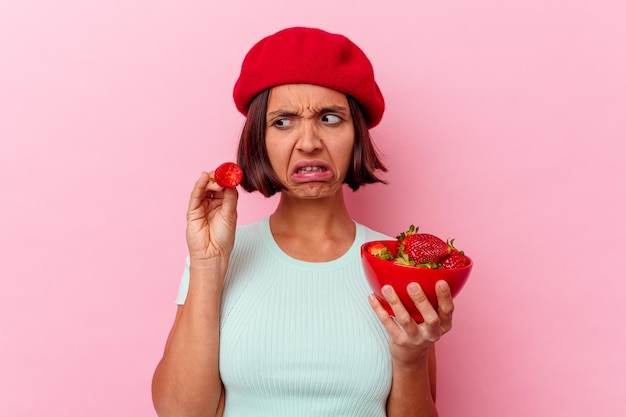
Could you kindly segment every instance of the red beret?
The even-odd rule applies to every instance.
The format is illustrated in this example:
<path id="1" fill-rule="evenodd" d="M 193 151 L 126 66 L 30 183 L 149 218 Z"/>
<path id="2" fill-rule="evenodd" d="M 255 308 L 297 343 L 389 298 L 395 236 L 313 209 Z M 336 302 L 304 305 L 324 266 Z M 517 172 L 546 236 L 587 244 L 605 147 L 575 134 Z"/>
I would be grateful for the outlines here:
<path id="1" fill-rule="evenodd" d="M 314 28 L 295 27 L 282 30 L 263 39 L 253 46 L 244 59 L 239 77 L 234 87 L 233 96 L 237 108 L 242 114 L 247 115 L 249 104 L 256 95 L 267 88 L 285 84 L 313 84 L 340 91 L 353 97 L 360 103 L 366 114 L 367 125 L 370 129 L 380 123 L 384 110 L 384 99 L 375 79 L 372 65 L 362 50 L 345 36 L 330 33 Z"/>

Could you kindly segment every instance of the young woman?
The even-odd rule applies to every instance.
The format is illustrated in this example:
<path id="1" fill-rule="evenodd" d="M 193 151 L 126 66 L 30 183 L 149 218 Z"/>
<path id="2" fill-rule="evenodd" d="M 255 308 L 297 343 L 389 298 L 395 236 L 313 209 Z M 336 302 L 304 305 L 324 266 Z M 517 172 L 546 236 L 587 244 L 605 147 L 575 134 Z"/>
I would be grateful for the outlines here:
<path id="1" fill-rule="evenodd" d="M 250 225 L 237 226 L 237 189 L 224 189 L 212 181 L 213 172 L 201 174 L 192 191 L 187 214 L 188 260 L 181 283 L 176 316 L 153 380 L 153 400 L 159 416 L 327 416 L 382 417 L 436 416 L 434 343 L 451 328 L 453 305 L 448 286 L 442 280 L 436 288 L 440 307 L 435 311 L 416 283 L 406 288 L 425 320 L 419 324 L 412 320 L 391 287 L 384 293 L 396 316 L 391 318 L 371 293 L 362 271 L 359 249 L 364 242 L 387 237 L 353 221 L 344 202 L 344 183 L 354 190 L 367 183 L 381 182 L 376 172 L 386 170 L 376 153 L 368 131 L 380 122 L 385 103 L 374 78 L 373 68 L 364 53 L 348 38 L 316 29 L 299 27 L 286 29 L 261 40 L 247 54 L 234 90 L 235 105 L 247 118 L 239 145 L 238 162 L 244 172 L 243 189 L 269 195 L 281 193 L 276 210 L 268 217 Z"/>

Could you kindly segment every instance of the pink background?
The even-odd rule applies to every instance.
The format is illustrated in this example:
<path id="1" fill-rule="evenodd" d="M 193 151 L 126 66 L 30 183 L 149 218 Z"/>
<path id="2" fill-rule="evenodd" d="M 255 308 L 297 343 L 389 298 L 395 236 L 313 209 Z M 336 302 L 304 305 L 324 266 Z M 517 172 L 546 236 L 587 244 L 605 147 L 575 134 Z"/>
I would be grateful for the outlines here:
<path id="1" fill-rule="evenodd" d="M 624 309 L 620 292 L 626 290 L 625 258 L 626 134 L 626 8 L 623 1 L 545 0 L 510 2 L 491 0 L 459 1 L 310 2 L 258 1 L 61 0 L 53 2 L 19 0 L 0 4 L 0 275 L 3 287 L 0 296 L 0 416 L 153 416 L 149 385 L 174 314 L 174 299 L 186 252 L 184 229 L 188 192 L 199 173 L 233 157 L 243 117 L 236 112 L 230 94 L 244 52 L 263 36 L 287 26 L 314 26 L 348 35 L 370 55 L 387 102 L 387 114 L 373 133 L 390 169 L 388 186 L 370 186 L 348 198 L 356 219 L 391 235 L 414 223 L 426 231 L 451 238 L 476 261 L 474 273 L 458 299 L 454 330 L 439 344 L 439 407 L 442 416 L 482 417 L 623 415 L 626 380 Z M 277 200 L 242 193 L 239 220 L 246 224 L 270 213 Z"/>

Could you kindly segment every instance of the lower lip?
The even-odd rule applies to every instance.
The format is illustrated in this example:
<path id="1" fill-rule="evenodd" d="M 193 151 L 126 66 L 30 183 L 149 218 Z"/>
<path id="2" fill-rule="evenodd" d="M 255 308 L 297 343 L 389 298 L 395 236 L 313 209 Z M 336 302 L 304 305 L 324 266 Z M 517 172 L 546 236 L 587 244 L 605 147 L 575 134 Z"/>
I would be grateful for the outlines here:
<path id="1" fill-rule="evenodd" d="M 331 170 L 324 171 L 314 171 L 302 173 L 294 173 L 292 176 L 292 180 L 299 183 L 312 182 L 323 182 L 331 180 L 334 176 Z"/>

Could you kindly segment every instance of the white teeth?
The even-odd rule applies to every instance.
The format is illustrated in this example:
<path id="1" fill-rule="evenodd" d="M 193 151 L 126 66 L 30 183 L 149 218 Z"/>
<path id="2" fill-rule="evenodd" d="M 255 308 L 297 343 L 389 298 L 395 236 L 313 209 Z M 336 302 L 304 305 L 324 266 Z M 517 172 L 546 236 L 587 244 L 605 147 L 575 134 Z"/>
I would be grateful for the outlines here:
<path id="1" fill-rule="evenodd" d="M 299 174 L 313 172 L 324 172 L 325 170 L 325 168 L 319 167 L 304 167 L 302 168 L 301 168 L 297 171 Z"/>

